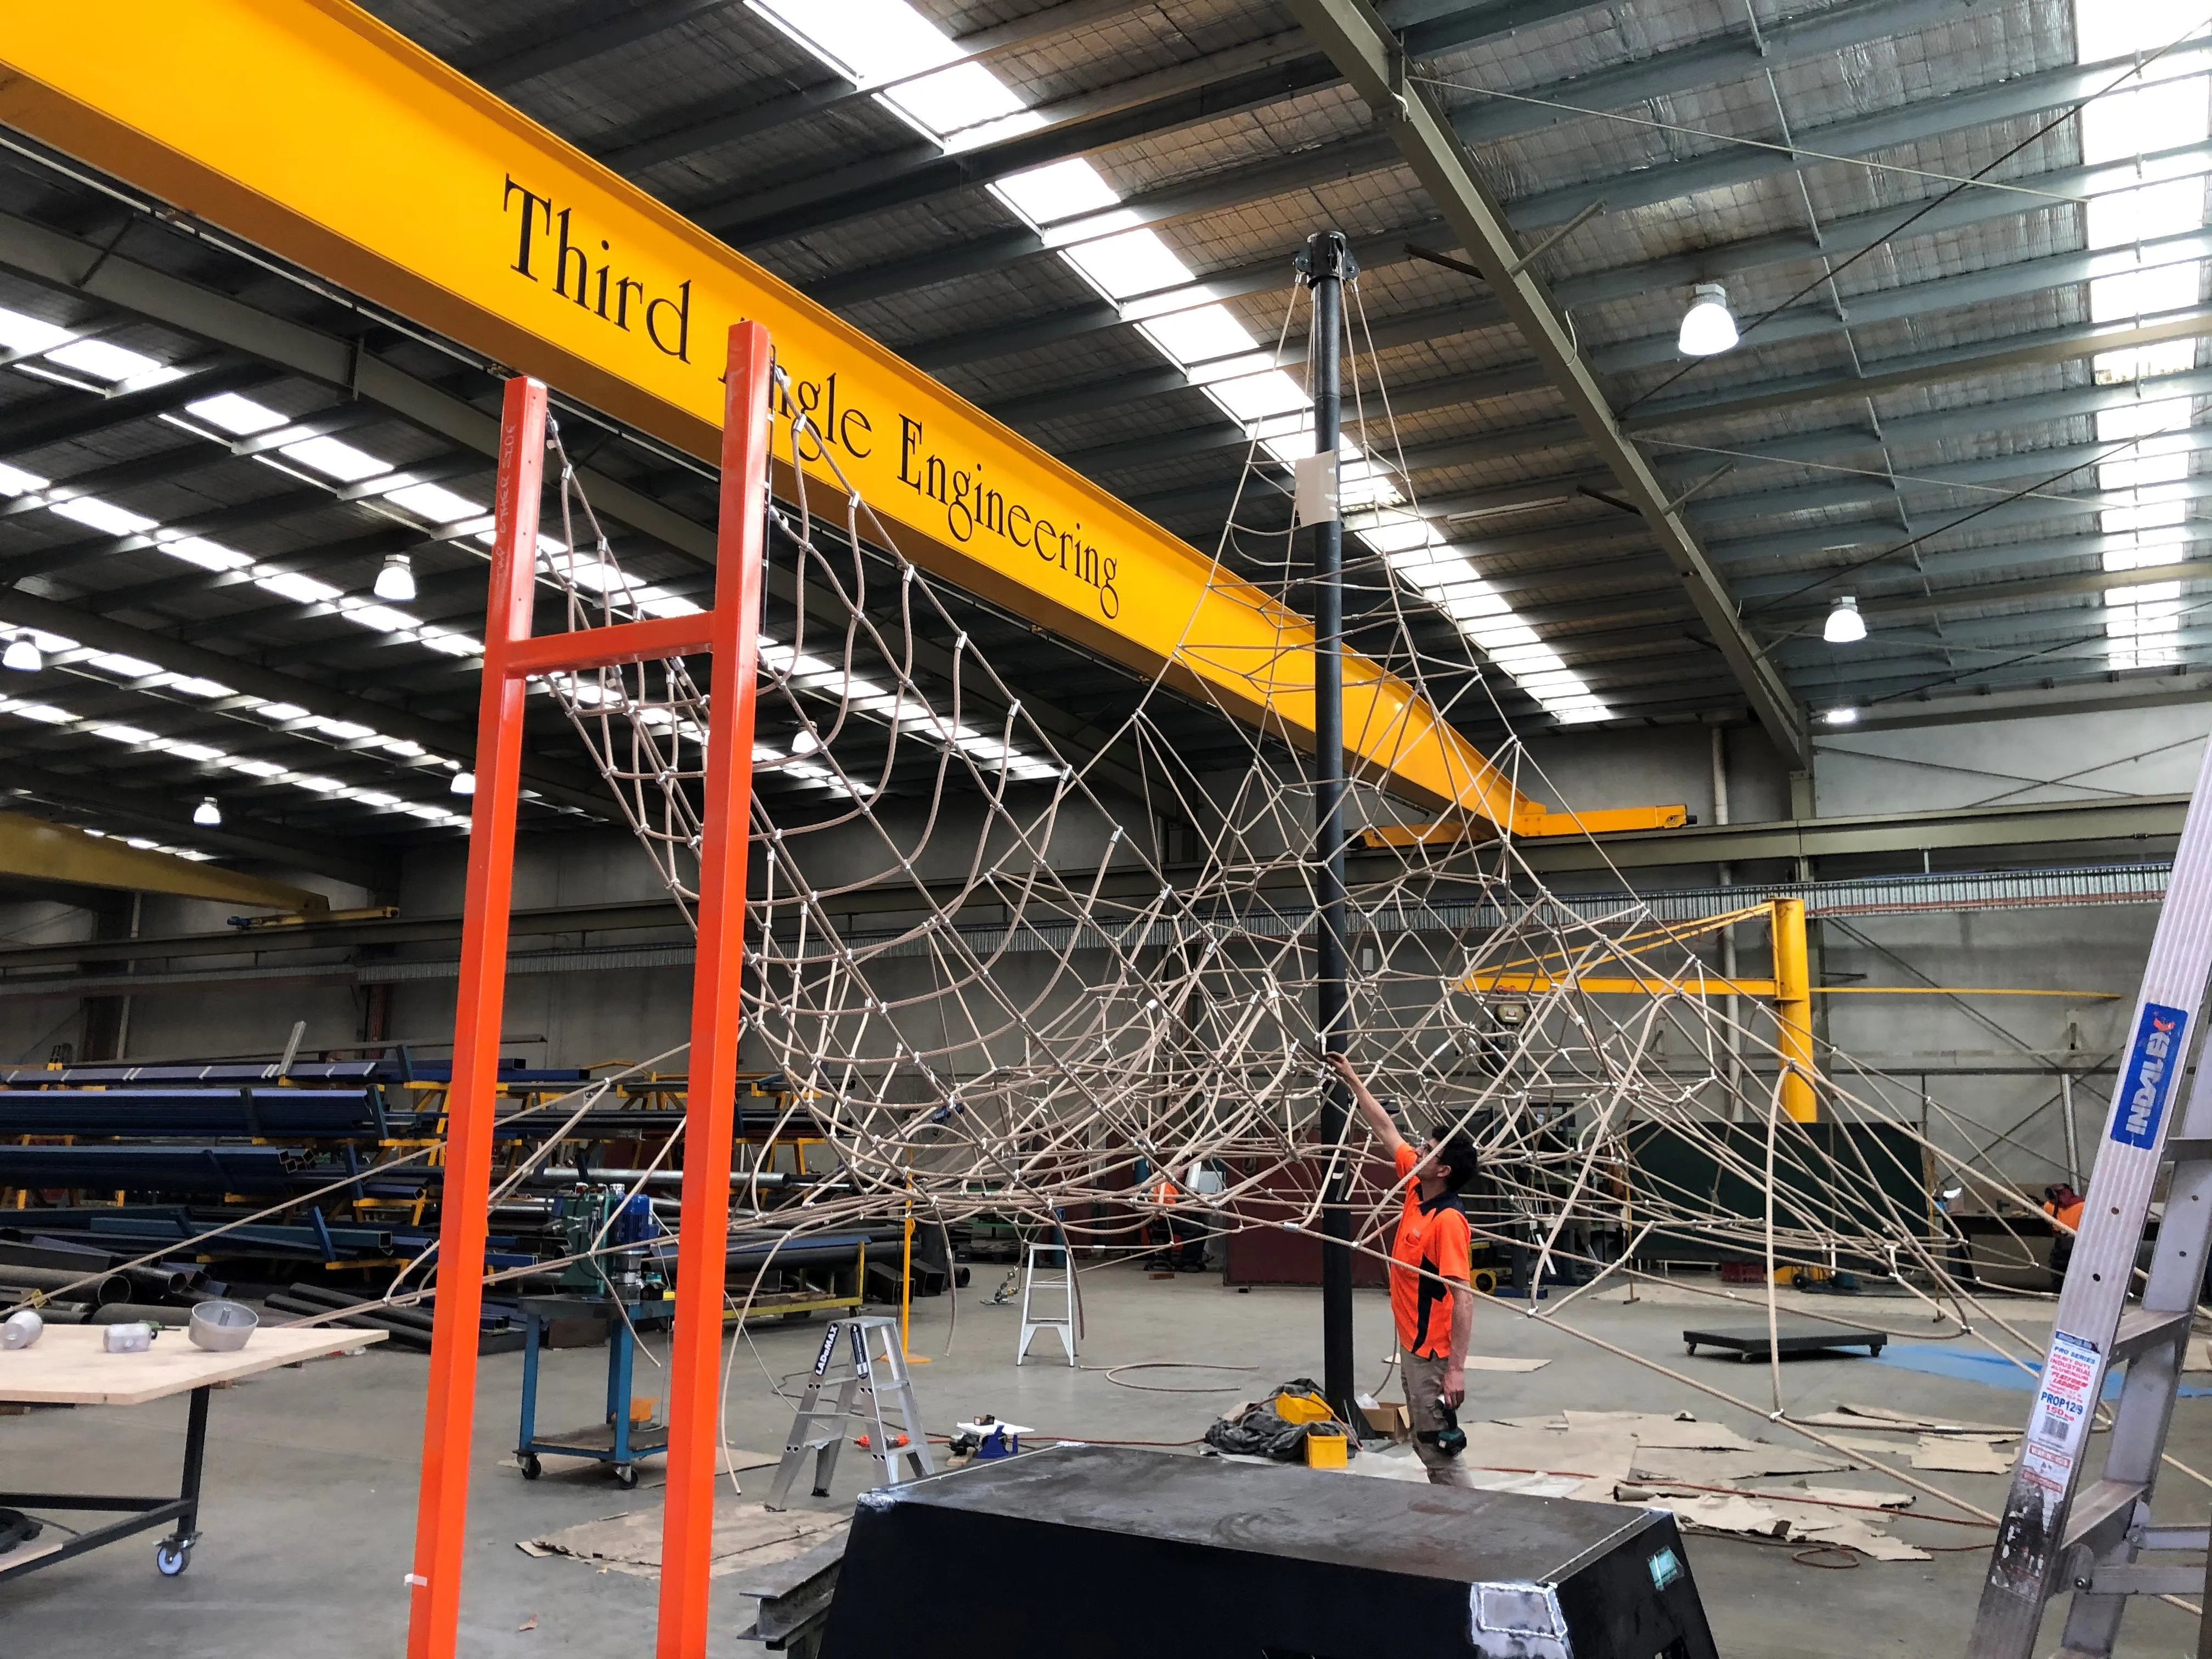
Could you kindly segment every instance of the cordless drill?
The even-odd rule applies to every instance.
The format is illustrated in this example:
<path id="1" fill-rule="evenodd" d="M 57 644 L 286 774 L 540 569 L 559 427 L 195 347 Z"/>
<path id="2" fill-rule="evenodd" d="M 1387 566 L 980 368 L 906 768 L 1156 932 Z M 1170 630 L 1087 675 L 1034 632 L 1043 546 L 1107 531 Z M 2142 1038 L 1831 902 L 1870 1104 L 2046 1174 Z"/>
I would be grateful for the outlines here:
<path id="1" fill-rule="evenodd" d="M 1464 1451 L 1468 1443 L 1466 1432 L 1459 1425 L 1455 1410 L 1444 1396 L 1439 1395 L 1437 1404 L 1443 1418 L 1443 1426 L 1438 1430 L 1421 1431 L 1418 1437 L 1421 1442 L 1433 1445 L 1446 1456 L 1456 1456 Z"/>

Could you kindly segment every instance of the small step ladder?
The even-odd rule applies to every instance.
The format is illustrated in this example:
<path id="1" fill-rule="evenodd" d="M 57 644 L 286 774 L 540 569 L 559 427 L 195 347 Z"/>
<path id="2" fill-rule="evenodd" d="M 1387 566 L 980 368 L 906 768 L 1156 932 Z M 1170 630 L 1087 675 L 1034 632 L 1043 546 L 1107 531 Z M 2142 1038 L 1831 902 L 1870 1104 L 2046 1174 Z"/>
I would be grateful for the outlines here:
<path id="1" fill-rule="evenodd" d="M 1017 1356 L 1017 1366 L 1025 1362 L 1034 1335 L 1048 1330 L 1060 1337 L 1070 1367 L 1077 1365 L 1076 1311 L 1074 1268 L 1066 1243 L 1031 1243 L 1027 1246 L 1019 1341 Z M 1060 1311 L 1054 1316 L 1039 1313 L 1036 1298 L 1042 1291 L 1048 1297 L 1058 1294 Z M 1058 1275 L 1048 1276 L 1040 1258 L 1041 1252 L 1057 1255 Z"/>
<path id="2" fill-rule="evenodd" d="M 2202 1051 L 2185 1106 L 2176 1114 L 2166 1109 L 2203 1026 L 2207 978 L 2212 972 L 2212 745 L 2208 745 L 2161 908 L 2039 1385 L 2005 1507 L 1968 1652 L 1971 1659 L 2033 1659 L 2046 1602 L 2063 1589 L 2073 1592 L 2060 1650 L 2062 1659 L 2109 1659 L 2130 1595 L 2205 1594 L 2206 1565 L 2159 1565 L 2161 1553 L 2205 1551 L 2209 1529 L 2151 1525 L 2150 1506 L 2212 1239 L 2212 1047 Z M 2100 1474 L 2085 1480 L 2094 1419 L 2111 1367 L 2126 1367 Z M 2172 1170 L 2149 1271 L 2138 1304 L 2129 1300 L 2156 1182 L 2165 1167 Z"/>
<path id="3" fill-rule="evenodd" d="M 792 1486 L 810 1452 L 817 1458 L 811 1495 L 827 1496 L 840 1451 L 856 1425 L 878 1467 L 878 1486 L 933 1475 L 935 1470 L 900 1342 L 897 1320 L 884 1316 L 831 1321 L 824 1334 L 764 1509 L 773 1511 L 787 1509 Z M 820 1401 L 824 1389 L 835 1386 L 836 1404 L 825 1408 Z M 902 1462 L 911 1471 L 902 1474 Z"/>

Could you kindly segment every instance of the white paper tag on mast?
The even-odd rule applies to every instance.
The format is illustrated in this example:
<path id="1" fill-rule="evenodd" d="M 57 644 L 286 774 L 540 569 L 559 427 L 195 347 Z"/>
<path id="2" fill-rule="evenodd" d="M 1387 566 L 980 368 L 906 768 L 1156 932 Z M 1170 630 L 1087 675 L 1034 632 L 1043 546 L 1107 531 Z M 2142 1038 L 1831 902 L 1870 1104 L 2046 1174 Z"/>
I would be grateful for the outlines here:
<path id="1" fill-rule="evenodd" d="M 1328 452 L 1297 458 L 1294 462 L 1294 514 L 1297 526 L 1304 527 L 1337 520 L 1340 517 L 1339 489 L 1339 455 Z"/>

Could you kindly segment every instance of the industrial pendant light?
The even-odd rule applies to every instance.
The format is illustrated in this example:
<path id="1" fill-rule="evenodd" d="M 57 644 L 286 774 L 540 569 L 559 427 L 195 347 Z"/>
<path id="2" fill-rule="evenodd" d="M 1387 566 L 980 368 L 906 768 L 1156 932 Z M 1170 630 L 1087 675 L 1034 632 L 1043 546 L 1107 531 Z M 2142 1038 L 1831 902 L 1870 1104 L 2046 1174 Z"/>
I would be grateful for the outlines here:
<path id="1" fill-rule="evenodd" d="M 11 636 L 3 654 L 0 654 L 0 664 L 11 670 L 33 672 L 40 671 L 43 666 L 43 659 L 33 635 L 27 632 L 18 632 Z"/>
<path id="2" fill-rule="evenodd" d="M 1823 639 L 1830 644 L 1848 644 L 1863 640 L 1869 631 L 1854 595 L 1844 595 L 1838 599 L 1826 620 L 1823 631 Z"/>
<path id="3" fill-rule="evenodd" d="M 456 773 L 453 778 L 450 786 L 450 793 L 458 795 L 472 796 L 476 790 L 476 780 L 472 772 L 464 770 Z"/>
<path id="4" fill-rule="evenodd" d="M 410 558 L 407 554 L 396 552 L 387 556 L 374 580 L 373 592 L 377 599 L 390 602 L 411 603 L 416 597 L 416 585 L 412 573 Z"/>
<path id="5" fill-rule="evenodd" d="M 192 821 L 195 824 L 205 827 L 214 827 L 222 824 L 222 816 L 216 799 L 210 796 L 204 798 L 192 814 Z"/>
<path id="6" fill-rule="evenodd" d="M 1725 287 L 1715 282 L 1695 286 L 1692 302 L 1683 318 L 1678 337 L 1678 349 L 1685 356 L 1703 357 L 1723 353 L 1734 348 L 1739 343 L 1739 328 L 1728 303 Z"/>

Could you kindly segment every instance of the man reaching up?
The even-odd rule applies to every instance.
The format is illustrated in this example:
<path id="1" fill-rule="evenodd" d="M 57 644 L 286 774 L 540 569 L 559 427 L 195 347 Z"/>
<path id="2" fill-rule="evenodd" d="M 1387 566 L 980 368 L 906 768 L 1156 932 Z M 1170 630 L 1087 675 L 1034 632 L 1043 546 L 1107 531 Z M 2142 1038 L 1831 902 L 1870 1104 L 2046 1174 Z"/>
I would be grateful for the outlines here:
<path id="1" fill-rule="evenodd" d="M 1389 1289 L 1402 1360 L 1401 1374 L 1416 1452 L 1433 1484 L 1468 1486 L 1474 1482 L 1455 1451 L 1438 1447 L 1436 1437 L 1465 1399 L 1464 1366 L 1471 1331 L 1474 1297 L 1470 1282 L 1471 1230 L 1458 1195 L 1478 1173 L 1475 1146 L 1464 1134 L 1449 1135 L 1441 1127 L 1418 1149 L 1409 1146 L 1344 1054 L 1329 1054 L 1328 1063 L 1347 1086 L 1358 1111 L 1408 1187 L 1393 1247 Z"/>

